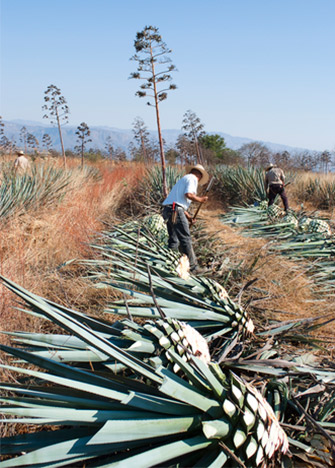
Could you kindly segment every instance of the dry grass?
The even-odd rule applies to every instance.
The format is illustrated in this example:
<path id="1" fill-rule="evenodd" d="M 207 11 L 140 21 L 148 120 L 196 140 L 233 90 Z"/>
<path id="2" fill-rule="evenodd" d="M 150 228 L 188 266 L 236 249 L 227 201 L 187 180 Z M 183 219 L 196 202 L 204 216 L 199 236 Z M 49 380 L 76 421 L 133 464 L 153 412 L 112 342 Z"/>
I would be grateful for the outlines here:
<path id="1" fill-rule="evenodd" d="M 112 220 L 123 201 L 133 189 L 143 171 L 142 166 L 113 166 L 103 163 L 98 166 L 103 177 L 98 181 L 86 183 L 79 176 L 73 189 L 66 197 L 60 205 L 42 209 L 35 213 L 29 212 L 22 216 L 11 219 L 0 231 L 0 270 L 1 274 L 33 292 L 69 307 L 75 307 L 88 312 L 102 308 L 106 292 L 99 292 L 93 288 L 89 281 L 81 277 L 82 273 L 78 267 L 70 266 L 64 269 L 59 269 L 60 265 L 72 259 L 89 257 L 93 255 L 88 245 L 97 233 L 103 229 L 103 222 Z M 17 312 L 13 311 L 13 295 L 0 285 L 0 328 L 8 330 L 20 329 L 31 331 L 39 326 L 36 320 Z"/>
<path id="2" fill-rule="evenodd" d="M 247 266 L 252 264 L 255 258 L 259 257 L 256 265 L 249 275 L 242 278 L 241 287 L 253 278 L 257 280 L 245 294 L 251 301 L 252 310 L 268 321 L 272 319 L 282 321 L 323 316 L 332 312 L 334 308 L 333 301 L 329 298 L 321 301 L 313 296 L 310 287 L 310 280 L 306 274 L 306 267 L 302 264 L 291 261 L 279 255 L 269 254 L 267 247 L 268 240 L 243 237 L 237 230 L 225 225 L 218 218 L 223 212 L 222 208 L 215 210 L 203 210 L 200 216 L 206 223 L 209 235 L 215 234 L 218 245 L 222 245 L 224 250 L 228 249 L 230 261 L 236 264 L 242 262 L 244 270 L 248 270 Z M 315 333 L 319 335 L 325 335 L 329 337 L 335 337 L 332 323 Z"/>
<path id="3" fill-rule="evenodd" d="M 90 249 L 89 244 L 96 233 L 103 229 L 103 221 L 112 221 L 126 200 L 134 196 L 137 181 L 144 175 L 144 166 L 128 163 L 113 166 L 107 162 L 97 164 L 102 176 L 101 180 L 89 183 L 78 176 L 72 190 L 60 205 L 29 213 L 12 219 L 0 229 L 0 270 L 1 274 L 34 292 L 66 306 L 96 314 L 102 309 L 110 292 L 97 290 L 83 277 L 85 273 L 77 266 L 71 265 L 59 270 L 60 265 L 72 259 L 81 258 L 92 258 L 94 254 Z M 202 209 L 199 216 L 205 220 L 209 235 L 216 234 L 218 244 L 222 243 L 229 248 L 229 255 L 234 263 L 243 261 L 244 265 L 252 264 L 256 256 L 259 256 L 258 264 L 249 276 L 242 278 L 242 282 L 246 283 L 251 279 L 258 279 L 247 292 L 243 293 L 242 299 L 252 296 L 251 306 L 262 316 L 284 320 L 321 315 L 332 310 L 332 303 L 316 301 L 309 288 L 309 280 L 304 271 L 303 267 L 280 256 L 269 255 L 265 240 L 247 238 L 240 235 L 237 231 L 223 225 L 217 217 L 224 212 L 220 206 L 212 202 Z M 0 285 L 0 327 L 7 330 L 17 329 L 35 331 L 42 326 L 39 321 L 13 310 L 14 300 L 13 295 Z M 68 160 L 68 168 L 79 163 Z M 290 194 L 294 201 L 293 186 L 289 186 Z M 52 164 L 61 164 L 60 160 Z"/>
<path id="4" fill-rule="evenodd" d="M 310 211 L 323 210 L 322 215 L 326 217 L 332 218 L 334 214 L 335 204 L 335 176 L 333 173 L 325 174 L 307 172 L 309 173 L 299 173 L 295 181 L 288 188 L 288 192 L 291 200 L 295 200 L 297 205 L 303 203 L 305 209 Z"/>

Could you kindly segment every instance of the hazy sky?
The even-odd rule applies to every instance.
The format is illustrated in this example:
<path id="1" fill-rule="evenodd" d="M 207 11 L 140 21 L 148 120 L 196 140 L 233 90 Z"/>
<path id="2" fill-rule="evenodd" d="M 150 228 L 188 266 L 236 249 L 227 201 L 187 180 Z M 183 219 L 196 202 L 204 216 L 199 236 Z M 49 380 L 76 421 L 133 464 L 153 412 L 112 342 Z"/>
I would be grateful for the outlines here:
<path id="1" fill-rule="evenodd" d="M 208 132 L 221 131 L 232 135 L 318 150 L 335 149 L 335 0 L 160 0 L 1 0 L 1 101 L 0 112 L 4 120 L 20 119 L 41 121 L 44 92 L 50 83 L 58 86 L 67 100 L 70 110 L 70 124 L 76 126 L 84 120 L 89 126 L 100 125 L 129 129 L 136 116 L 142 117 L 149 129 L 156 129 L 154 109 L 146 105 L 146 99 L 135 97 L 140 81 L 127 79 L 131 72 L 136 70 L 136 63 L 129 60 L 134 53 L 134 40 L 137 32 L 147 25 L 158 26 L 163 39 L 173 52 L 170 56 L 178 71 L 173 76 L 178 89 L 170 93 L 168 99 L 161 104 L 161 120 L 163 129 L 180 129 L 184 113 L 190 109 L 198 115 Z"/>

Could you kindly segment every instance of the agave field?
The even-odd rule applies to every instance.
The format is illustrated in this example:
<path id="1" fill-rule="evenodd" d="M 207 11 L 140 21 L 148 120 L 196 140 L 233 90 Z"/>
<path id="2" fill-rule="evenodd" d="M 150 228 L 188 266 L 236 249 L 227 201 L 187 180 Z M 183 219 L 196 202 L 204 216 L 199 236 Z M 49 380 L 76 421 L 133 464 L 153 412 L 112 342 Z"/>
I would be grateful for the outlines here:
<path id="1" fill-rule="evenodd" d="M 194 276 L 189 274 L 186 258 L 166 248 L 167 231 L 160 214 L 147 214 L 116 225 L 108 224 L 91 245 L 92 258 L 73 260 L 96 289 L 105 291 L 108 298 L 102 317 L 93 316 L 38 296 L 3 276 L 1 283 L 18 298 L 17 310 L 22 314 L 28 314 L 43 324 L 38 333 L 25 331 L 7 332 L 12 345 L 0 345 L 5 357 L 1 364 L 3 371 L 16 377 L 1 381 L 3 434 L 0 467 L 172 467 L 332 467 L 335 462 L 335 370 L 333 362 L 313 335 L 313 331 L 331 322 L 335 317 L 305 318 L 285 322 L 254 319 L 240 301 L 230 297 L 225 288 L 210 275 Z M 222 220 L 243 229 L 244 234 L 268 238 L 272 255 L 284 255 L 287 251 L 297 253 L 296 259 L 308 257 L 317 288 L 330 292 L 333 287 L 333 237 L 326 224 L 309 222 L 303 213 L 290 213 L 285 219 L 274 206 L 270 211 L 261 204 L 257 206 L 236 207 Z M 148 172 L 143 182 L 140 202 L 145 208 L 153 202 L 155 191 L 160 189 L 160 178 L 155 169 Z M 250 196 L 264 201 L 259 175 L 256 189 L 250 181 Z M 169 177 L 171 187 L 179 174 L 171 169 Z M 317 250 L 327 254 L 317 256 Z M 299 251 L 298 244 L 306 244 Z"/>
<path id="2" fill-rule="evenodd" d="M 6 218 L 33 209 L 37 209 L 43 206 L 47 206 L 56 202 L 60 202 L 66 193 L 72 188 L 73 184 L 79 173 L 79 169 L 70 170 L 66 170 L 43 164 L 41 165 L 34 165 L 29 173 L 18 174 L 14 174 L 10 166 L 3 168 L 0 183 L 0 218 Z M 81 173 L 81 177 L 88 178 L 93 178 L 98 176 L 97 172 L 92 169 L 86 167 Z"/>

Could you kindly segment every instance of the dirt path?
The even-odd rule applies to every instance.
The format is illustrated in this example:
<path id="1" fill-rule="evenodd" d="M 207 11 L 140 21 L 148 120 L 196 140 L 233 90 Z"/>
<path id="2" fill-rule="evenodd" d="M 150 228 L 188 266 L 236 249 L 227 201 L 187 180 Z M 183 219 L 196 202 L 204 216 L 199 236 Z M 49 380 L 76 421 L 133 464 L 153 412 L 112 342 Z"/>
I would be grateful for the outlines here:
<path id="1" fill-rule="evenodd" d="M 220 216 L 225 212 L 221 209 L 216 208 L 209 210 L 202 210 L 199 218 L 204 221 L 208 234 L 216 237 L 217 248 L 228 251 L 229 260 L 227 269 L 230 263 L 237 264 L 241 262 L 241 267 L 253 264 L 255 257 L 259 257 L 255 267 L 248 277 L 242 278 L 241 285 L 245 284 L 252 279 L 258 279 L 250 288 L 249 294 L 252 298 L 252 311 L 267 316 L 268 320 L 274 319 L 282 321 L 313 317 L 323 317 L 331 313 L 335 318 L 335 306 L 333 300 L 316 298 L 312 293 L 310 287 L 311 281 L 305 273 L 305 269 L 301 263 L 289 260 L 282 256 L 269 253 L 267 248 L 268 240 L 251 238 L 242 236 L 241 231 L 225 225 L 220 221 Z M 319 337 L 335 337 L 334 322 L 316 332 Z"/>

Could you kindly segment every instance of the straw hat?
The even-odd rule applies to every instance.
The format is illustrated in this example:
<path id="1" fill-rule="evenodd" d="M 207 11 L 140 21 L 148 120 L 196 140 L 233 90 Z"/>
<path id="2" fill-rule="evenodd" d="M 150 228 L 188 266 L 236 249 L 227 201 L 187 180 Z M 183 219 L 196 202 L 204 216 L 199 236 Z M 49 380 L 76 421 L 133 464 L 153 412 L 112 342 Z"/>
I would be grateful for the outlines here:
<path id="1" fill-rule="evenodd" d="M 265 170 L 266 171 L 268 171 L 273 168 L 276 167 L 274 164 L 270 164 Z"/>
<path id="2" fill-rule="evenodd" d="M 202 175 L 201 179 L 199 181 L 199 185 L 206 185 L 209 180 L 209 176 L 208 174 L 202 165 L 198 164 L 189 168 L 189 174 L 192 170 L 196 170 L 199 171 Z"/>
<path id="3" fill-rule="evenodd" d="M 24 152 L 21 150 L 20 150 L 16 152 L 17 156 L 18 154 L 19 156 L 24 155 Z"/>

